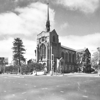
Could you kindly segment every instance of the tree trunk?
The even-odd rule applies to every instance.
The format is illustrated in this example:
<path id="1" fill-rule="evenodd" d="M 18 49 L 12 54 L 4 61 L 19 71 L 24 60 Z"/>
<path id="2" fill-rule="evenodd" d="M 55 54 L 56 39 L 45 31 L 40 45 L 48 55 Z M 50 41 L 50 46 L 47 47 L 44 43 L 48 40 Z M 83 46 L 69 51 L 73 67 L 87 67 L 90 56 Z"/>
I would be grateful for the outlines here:
<path id="1" fill-rule="evenodd" d="M 20 55 L 19 57 L 19 72 L 21 75 L 21 66 L 20 59 Z"/>

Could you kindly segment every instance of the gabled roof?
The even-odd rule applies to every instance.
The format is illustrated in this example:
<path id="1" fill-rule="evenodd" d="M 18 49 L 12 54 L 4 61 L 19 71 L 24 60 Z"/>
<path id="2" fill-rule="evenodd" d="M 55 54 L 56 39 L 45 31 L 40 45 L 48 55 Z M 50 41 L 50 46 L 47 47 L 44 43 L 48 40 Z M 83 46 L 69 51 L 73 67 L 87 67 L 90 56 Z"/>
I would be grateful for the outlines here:
<path id="1" fill-rule="evenodd" d="M 79 52 L 83 52 L 88 48 L 83 48 L 85 49 L 79 49 L 75 51 Z"/>
<path id="2" fill-rule="evenodd" d="M 54 29 L 49 33 L 55 33 L 58 37 L 58 35 L 55 29 Z"/>
<path id="3" fill-rule="evenodd" d="M 85 49 L 81 49 L 77 50 L 77 54 L 78 53 L 86 52 L 86 51 L 91 54 L 88 48 L 83 48 Z"/>
<path id="4" fill-rule="evenodd" d="M 43 31 L 40 33 L 36 35 L 38 36 L 43 33 L 46 33 L 46 31 Z"/>
<path id="5" fill-rule="evenodd" d="M 62 48 L 67 49 L 73 51 L 77 52 L 76 51 L 76 50 L 69 47 L 63 46 L 61 45 Z"/>

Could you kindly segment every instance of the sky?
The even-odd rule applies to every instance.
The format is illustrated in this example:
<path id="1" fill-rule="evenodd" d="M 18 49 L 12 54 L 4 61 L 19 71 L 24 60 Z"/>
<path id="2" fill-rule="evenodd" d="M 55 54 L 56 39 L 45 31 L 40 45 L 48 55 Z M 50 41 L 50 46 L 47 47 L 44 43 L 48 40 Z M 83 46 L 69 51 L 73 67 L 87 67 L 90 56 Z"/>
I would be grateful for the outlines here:
<path id="1" fill-rule="evenodd" d="M 97 50 L 98 49 L 96 48 L 100 46 L 100 0 L 49 0 L 50 10 L 50 14 L 51 32 L 54 28 L 59 36 L 59 41 L 60 41 L 62 45 L 75 49 L 75 50 L 87 48 L 91 51 L 91 53 Z M 41 31 L 45 31 L 46 29 L 45 24 L 46 26 L 47 14 L 47 0 L 0 0 L 0 48 L 0 57 L 8 57 L 9 61 L 11 62 L 13 54 L 12 50 L 14 38 L 20 37 L 22 40 L 26 50 L 25 57 L 27 60 L 30 59 L 35 58 L 35 54 L 34 50 L 36 49 L 36 44 L 37 34 L 41 33 Z"/>

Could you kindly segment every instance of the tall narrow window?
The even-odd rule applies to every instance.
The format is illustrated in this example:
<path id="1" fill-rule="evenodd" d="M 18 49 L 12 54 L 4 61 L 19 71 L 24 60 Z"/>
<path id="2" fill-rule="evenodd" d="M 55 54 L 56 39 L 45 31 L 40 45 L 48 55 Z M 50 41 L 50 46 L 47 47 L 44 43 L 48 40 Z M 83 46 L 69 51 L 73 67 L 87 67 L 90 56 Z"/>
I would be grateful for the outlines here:
<path id="1" fill-rule="evenodd" d="M 71 62 L 71 53 L 69 53 L 69 62 Z"/>
<path id="2" fill-rule="evenodd" d="M 55 36 L 53 36 L 53 42 L 55 42 Z"/>
<path id="3" fill-rule="evenodd" d="M 64 52 L 63 53 L 62 51 L 61 56 L 64 60 Z"/>
<path id="4" fill-rule="evenodd" d="M 73 64 L 74 62 L 74 53 L 73 55 Z"/>
<path id="5" fill-rule="evenodd" d="M 69 51 L 68 53 L 68 63 L 69 61 Z"/>
<path id="6" fill-rule="evenodd" d="M 40 59 L 42 60 L 46 58 L 46 47 L 43 43 L 40 47 Z"/>
<path id="7" fill-rule="evenodd" d="M 74 64 L 76 61 L 76 54 L 74 54 Z"/>
<path id="8" fill-rule="evenodd" d="M 68 59 L 68 53 L 66 53 L 65 58 L 65 62 L 67 65 Z"/>

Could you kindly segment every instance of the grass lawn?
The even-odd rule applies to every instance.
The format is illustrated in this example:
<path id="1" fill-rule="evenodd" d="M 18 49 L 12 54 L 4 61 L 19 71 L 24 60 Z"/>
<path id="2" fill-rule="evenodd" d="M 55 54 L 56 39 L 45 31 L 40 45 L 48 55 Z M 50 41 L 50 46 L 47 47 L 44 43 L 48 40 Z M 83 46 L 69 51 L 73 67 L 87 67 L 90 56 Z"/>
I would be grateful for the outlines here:
<path id="1" fill-rule="evenodd" d="M 68 75 L 60 76 L 29 76 L 19 75 L 21 76 L 15 75 L 0 75 L 0 100 L 100 100 L 100 77 L 84 77 Z"/>

